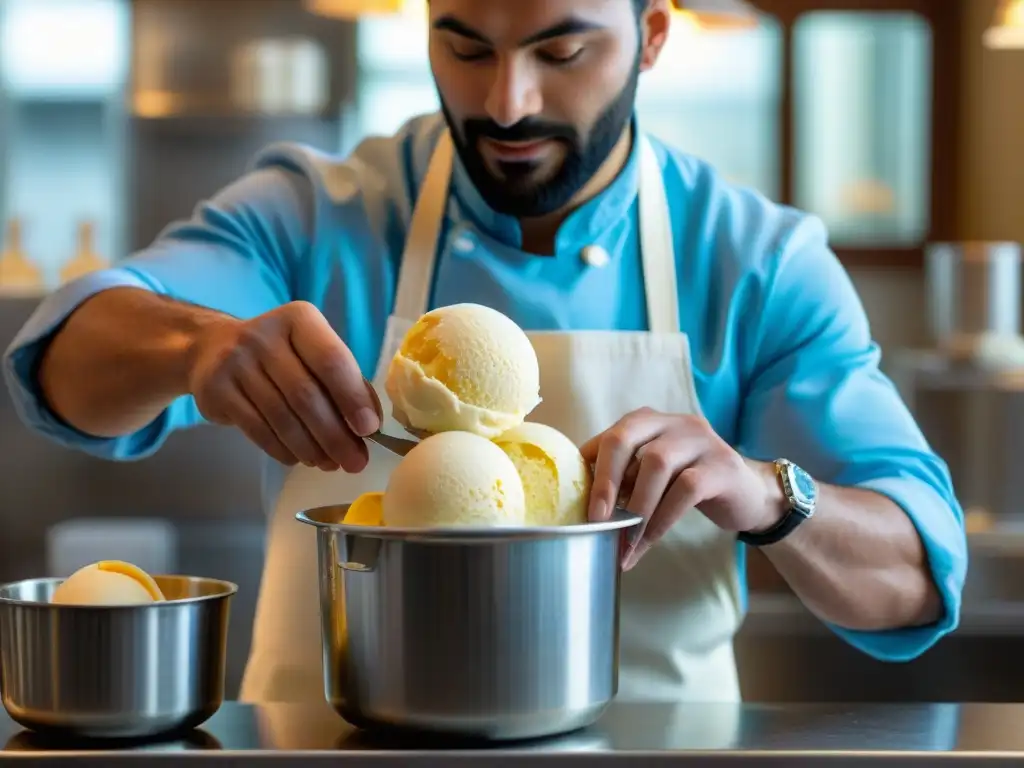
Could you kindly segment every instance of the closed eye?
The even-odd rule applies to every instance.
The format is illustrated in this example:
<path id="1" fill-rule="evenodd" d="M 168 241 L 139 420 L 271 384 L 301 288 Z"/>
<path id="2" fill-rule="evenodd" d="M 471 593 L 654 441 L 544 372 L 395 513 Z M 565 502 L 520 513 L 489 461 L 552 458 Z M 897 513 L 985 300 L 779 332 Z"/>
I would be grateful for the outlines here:
<path id="1" fill-rule="evenodd" d="M 457 60 L 466 62 L 479 61 L 488 57 L 492 54 L 491 50 L 486 48 L 467 51 L 460 51 L 453 45 L 449 44 L 449 49 L 451 53 Z"/>
<path id="2" fill-rule="evenodd" d="M 585 49 L 582 46 L 570 54 L 566 55 L 558 55 L 545 51 L 538 52 L 538 58 L 547 63 L 560 66 L 569 64 L 578 59 L 583 53 Z"/>

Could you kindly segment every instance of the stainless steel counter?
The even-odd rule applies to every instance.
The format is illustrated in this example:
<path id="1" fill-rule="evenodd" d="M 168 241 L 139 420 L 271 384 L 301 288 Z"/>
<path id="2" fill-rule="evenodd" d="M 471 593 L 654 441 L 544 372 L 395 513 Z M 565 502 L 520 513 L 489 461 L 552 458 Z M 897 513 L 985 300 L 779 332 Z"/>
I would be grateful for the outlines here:
<path id="1" fill-rule="evenodd" d="M 862 705 L 725 705 L 613 704 L 599 723 L 584 731 L 551 740 L 494 747 L 373 736 L 352 729 L 325 706 L 275 705 L 257 708 L 233 703 L 225 705 L 203 728 L 177 741 L 116 749 L 110 746 L 57 745 L 40 743 L 9 720 L 0 718 L 0 762 L 29 759 L 33 765 L 67 764 L 76 766 L 155 765 L 187 757 L 188 765 L 232 766 L 279 760 L 290 764 L 341 762 L 350 766 L 441 766 L 474 762 L 490 766 L 539 766 L 612 760 L 621 764 L 677 763 L 697 766 L 738 760 L 756 766 L 839 765 L 903 766 L 1009 764 L 1024 760 L 1024 705 L 998 704 Z"/>

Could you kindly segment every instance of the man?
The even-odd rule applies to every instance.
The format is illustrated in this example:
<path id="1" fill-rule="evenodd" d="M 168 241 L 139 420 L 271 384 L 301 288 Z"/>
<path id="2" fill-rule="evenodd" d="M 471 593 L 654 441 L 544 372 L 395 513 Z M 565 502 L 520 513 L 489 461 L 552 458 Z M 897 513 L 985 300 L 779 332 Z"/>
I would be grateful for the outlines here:
<path id="1" fill-rule="evenodd" d="M 962 518 L 945 465 L 932 453 L 879 365 L 862 308 L 818 221 L 727 183 L 704 163 L 647 137 L 632 118 L 638 76 L 654 65 L 669 30 L 666 0 L 431 0 L 430 58 L 444 113 L 412 120 L 395 137 L 368 139 L 346 160 L 287 145 L 269 149 L 250 172 L 119 267 L 70 284 L 44 302 L 8 351 L 4 373 L 24 421 L 65 445 L 121 461 L 149 455 L 174 430 L 207 421 L 237 426 L 269 455 L 265 493 L 273 510 L 253 648 L 242 696 L 252 700 L 318 698 L 322 693 L 313 541 L 291 516 L 304 506 L 347 499 L 386 482 L 390 458 L 361 439 L 380 426 L 362 376 L 381 372 L 409 324 L 429 308 L 469 301 L 496 307 L 529 331 L 541 365 L 544 402 L 531 417 L 565 431 L 596 466 L 590 517 L 601 520 L 624 491 L 629 509 L 647 518 L 643 536 L 626 557 L 622 592 L 620 697 L 673 700 L 738 700 L 732 642 L 744 612 L 744 547 L 760 546 L 806 605 L 849 643 L 882 660 L 914 659 L 957 625 L 967 560 Z"/>

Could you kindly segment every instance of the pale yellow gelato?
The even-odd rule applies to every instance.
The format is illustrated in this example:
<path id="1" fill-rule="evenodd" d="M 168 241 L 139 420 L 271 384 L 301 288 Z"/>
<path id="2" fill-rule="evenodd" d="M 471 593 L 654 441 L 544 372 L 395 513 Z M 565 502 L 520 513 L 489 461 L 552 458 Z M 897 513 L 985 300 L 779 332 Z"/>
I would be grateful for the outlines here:
<path id="1" fill-rule="evenodd" d="M 551 427 L 541 424 L 526 422 L 497 437 L 494 442 L 503 450 L 516 467 L 523 485 L 526 502 L 526 521 L 529 526 L 557 526 L 587 523 L 592 474 L 590 468 L 577 447 L 568 437 Z"/>
<path id="2" fill-rule="evenodd" d="M 164 601 L 165 597 L 157 584 L 149 574 L 134 565 L 120 561 L 103 561 L 78 569 L 55 590 L 51 602 L 55 604 L 91 606 L 138 605 Z"/>
<path id="3" fill-rule="evenodd" d="M 526 334 L 510 319 L 498 311 L 477 304 L 460 304 L 436 309 L 422 316 L 410 330 L 390 364 L 384 388 L 392 403 L 394 418 L 410 431 L 429 434 L 451 431 L 464 431 L 487 438 L 493 438 L 521 423 L 539 403 L 539 368 L 536 354 Z"/>
<path id="4" fill-rule="evenodd" d="M 426 437 L 407 454 L 392 473 L 383 498 L 383 521 L 386 526 L 404 528 L 480 527 L 515 527 L 524 525 L 526 507 L 522 482 L 514 464 L 499 447 L 485 438 L 466 432 L 444 432 Z"/>

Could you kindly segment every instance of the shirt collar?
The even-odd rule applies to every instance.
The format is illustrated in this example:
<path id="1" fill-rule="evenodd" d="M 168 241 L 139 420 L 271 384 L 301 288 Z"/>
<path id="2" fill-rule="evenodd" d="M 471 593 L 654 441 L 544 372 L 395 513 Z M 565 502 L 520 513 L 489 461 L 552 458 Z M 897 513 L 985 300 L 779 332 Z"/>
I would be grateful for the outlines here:
<path id="1" fill-rule="evenodd" d="M 606 189 L 570 214 L 558 229 L 555 241 L 555 256 L 564 251 L 576 251 L 582 246 L 597 241 L 618 221 L 629 212 L 637 195 L 639 176 L 639 145 L 636 120 L 633 119 L 633 144 L 626 163 L 618 175 Z M 514 217 L 494 211 L 484 200 L 470 178 L 459 156 L 456 152 L 453 164 L 451 186 L 461 216 L 469 219 L 485 233 L 512 248 L 522 249 L 522 233 L 518 220 Z"/>

